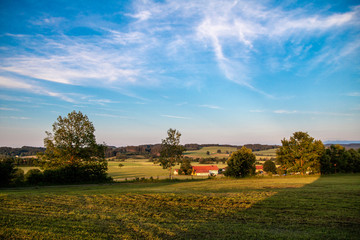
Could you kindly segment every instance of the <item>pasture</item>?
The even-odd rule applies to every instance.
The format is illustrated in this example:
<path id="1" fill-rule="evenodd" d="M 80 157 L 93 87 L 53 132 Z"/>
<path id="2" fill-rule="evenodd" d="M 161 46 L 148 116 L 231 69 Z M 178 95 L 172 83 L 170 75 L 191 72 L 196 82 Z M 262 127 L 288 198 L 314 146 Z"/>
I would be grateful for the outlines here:
<path id="1" fill-rule="evenodd" d="M 214 146 L 216 147 L 204 147 L 198 150 L 196 150 L 188 151 L 184 152 L 184 156 L 187 156 L 193 158 L 206 158 L 213 157 L 224 158 L 228 158 L 230 155 L 230 153 L 239 150 L 235 147 L 218 147 Z M 268 159 L 276 157 L 276 149 L 268 149 L 270 150 L 254 151 L 253 152 L 257 159 Z M 221 153 L 216 152 L 220 149 Z M 206 153 L 209 152 L 209 155 Z"/>
<path id="2" fill-rule="evenodd" d="M 360 232 L 360 175 L 347 175 L 292 177 L 232 179 L 223 178 L 186 181 L 163 181 L 152 183 L 118 183 L 106 185 L 55 186 L 8 189 L 0 189 L 0 239 L 358 239 Z"/>
<path id="3" fill-rule="evenodd" d="M 136 178 L 141 178 L 143 177 L 148 178 L 152 177 L 156 179 L 158 178 L 161 179 L 169 177 L 169 169 L 164 169 L 158 164 L 154 164 L 153 162 L 149 162 L 148 159 L 128 159 L 124 162 L 120 162 L 108 161 L 108 174 L 115 180 L 121 180 L 128 179 L 128 180 Z M 220 164 L 214 164 L 220 168 L 226 166 L 226 164 L 218 163 Z M 189 176 L 174 176 L 177 178 L 186 178 Z M 194 166 L 201 165 L 195 162 L 190 163 Z M 171 169 L 179 169 L 180 165 L 179 164 Z M 125 166 L 119 167 L 119 166 L 120 163 Z M 209 163 L 205 165 L 210 165 Z"/>
<path id="4" fill-rule="evenodd" d="M 276 150 L 278 149 L 270 149 L 266 150 L 258 151 L 253 151 L 254 154 L 258 157 L 258 156 L 261 157 L 267 157 L 269 158 L 274 157 L 275 159 L 276 155 Z"/>
<path id="5" fill-rule="evenodd" d="M 237 148 L 235 147 L 222 147 L 216 146 L 214 147 L 202 147 L 202 148 L 198 150 L 186 151 L 184 152 L 184 156 L 187 156 L 193 158 L 206 158 L 211 157 L 226 158 L 228 157 L 230 152 L 233 152 L 237 150 Z M 221 153 L 217 153 L 218 150 L 221 150 Z M 209 155 L 206 153 L 209 152 Z"/>

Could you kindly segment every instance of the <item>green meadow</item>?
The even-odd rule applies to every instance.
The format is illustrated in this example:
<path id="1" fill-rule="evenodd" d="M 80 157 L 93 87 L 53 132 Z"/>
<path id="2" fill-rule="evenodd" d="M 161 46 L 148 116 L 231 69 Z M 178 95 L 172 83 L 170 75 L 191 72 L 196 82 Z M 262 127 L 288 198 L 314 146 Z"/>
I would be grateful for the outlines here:
<path id="1" fill-rule="evenodd" d="M 115 180 L 123 180 L 127 179 L 129 180 L 135 178 L 141 178 L 143 177 L 148 178 L 152 177 L 155 179 L 159 178 L 160 179 L 164 178 L 169 177 L 169 169 L 164 169 L 158 164 L 154 164 L 153 162 L 149 162 L 148 159 L 127 159 L 126 161 L 122 162 L 108 161 L 108 174 Z M 220 163 L 216 164 L 219 168 L 227 166 L 225 164 Z M 177 178 L 189 178 L 189 176 L 174 176 Z M 176 169 L 180 168 L 180 165 L 178 164 L 171 169 Z M 197 163 L 193 162 L 191 163 L 193 166 L 202 165 Z M 123 165 L 122 167 L 119 167 L 119 163 Z M 209 163 L 205 165 L 210 165 Z"/>
<path id="2" fill-rule="evenodd" d="M 129 182 L 99 185 L 48 186 L 7 189 L 0 189 L 0 239 L 360 239 L 360 174 L 345 175 L 293 177 L 259 177 L 240 179 L 221 178 L 196 180 L 165 180 L 147 183 Z"/>
<path id="3" fill-rule="evenodd" d="M 271 157 L 275 158 L 276 156 L 276 149 L 267 149 L 269 150 L 256 151 L 252 152 L 256 155 L 257 158 L 261 157 L 262 158 L 271 158 Z"/>
<path id="4" fill-rule="evenodd" d="M 228 157 L 230 152 L 233 152 L 237 150 L 237 148 L 235 147 L 220 147 L 214 146 L 216 147 L 202 147 L 201 149 L 197 150 L 188 151 L 184 152 L 184 156 L 186 156 L 194 158 L 206 158 L 211 157 L 226 158 Z M 218 150 L 221 150 L 221 153 L 217 153 Z M 209 155 L 206 153 L 209 152 Z"/>
<path id="5" fill-rule="evenodd" d="M 188 151 L 184 152 L 184 156 L 186 156 L 194 158 L 206 158 L 210 157 L 227 158 L 229 157 L 231 152 L 237 151 L 237 147 L 218 147 L 214 146 L 216 147 L 204 147 L 198 150 L 196 150 Z M 268 149 L 270 150 L 254 151 L 253 152 L 256 156 L 257 159 L 264 158 L 262 159 L 267 158 L 276 157 L 276 149 Z M 221 149 L 221 153 L 216 152 Z M 209 155 L 206 153 L 209 152 Z"/>

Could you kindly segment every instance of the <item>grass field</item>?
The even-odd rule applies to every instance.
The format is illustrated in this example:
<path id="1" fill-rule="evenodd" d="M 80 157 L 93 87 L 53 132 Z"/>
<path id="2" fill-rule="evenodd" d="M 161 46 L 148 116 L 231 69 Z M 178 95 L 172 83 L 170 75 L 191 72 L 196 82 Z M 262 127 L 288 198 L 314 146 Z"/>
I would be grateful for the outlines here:
<path id="1" fill-rule="evenodd" d="M 235 147 L 204 147 L 198 150 L 188 151 L 187 150 L 184 154 L 184 156 L 186 156 L 194 158 L 206 158 L 211 157 L 226 158 L 230 155 L 229 154 L 225 152 L 233 152 L 237 150 L 237 148 Z M 221 153 L 217 153 L 218 150 L 221 150 Z M 207 152 L 208 150 L 210 154 L 208 155 L 207 156 Z"/>
<path id="2" fill-rule="evenodd" d="M 269 150 L 256 151 L 252 152 L 257 156 L 262 157 L 276 157 L 276 149 L 267 149 Z"/>
<path id="3" fill-rule="evenodd" d="M 159 164 L 155 164 L 147 159 L 127 159 L 125 162 L 111 161 L 108 162 L 108 172 L 109 176 L 113 177 L 114 180 L 122 180 L 126 179 L 130 180 L 136 178 L 141 178 L 143 177 L 148 178 L 153 177 L 154 179 L 158 178 L 162 179 L 169 176 L 169 169 L 163 169 Z M 26 173 L 31 169 L 41 169 L 38 167 L 19 167 Z M 218 164 L 213 164 L 220 168 L 228 166 L 225 164 L 220 163 Z M 194 162 L 190 163 L 194 166 L 201 165 L 201 164 Z M 175 169 L 179 169 L 180 165 L 179 164 L 172 168 Z M 186 176 L 175 176 L 175 178 L 186 178 Z M 119 167 L 120 162 L 124 166 Z M 206 165 L 212 165 L 210 164 L 203 164 Z"/>
<path id="4" fill-rule="evenodd" d="M 150 178 L 148 177 L 158 178 L 156 177 L 163 178 L 169 176 L 169 169 L 163 169 L 159 164 L 155 164 L 150 162 L 146 159 L 128 159 L 123 162 L 115 162 L 109 161 L 108 166 L 108 174 L 116 180 L 122 180 L 126 178 L 131 179 L 138 177 L 140 178 L 143 177 Z M 216 164 L 219 168 L 227 165 L 219 163 L 220 164 Z M 200 164 L 192 162 L 192 166 L 200 165 Z M 180 168 L 179 164 L 172 169 Z M 120 168 L 119 163 L 123 164 L 124 166 Z M 177 178 L 184 178 L 181 176 L 177 176 Z M 205 164 L 208 165 L 210 164 Z"/>
<path id="5" fill-rule="evenodd" d="M 360 239 L 360 175 L 339 175 L 322 177 L 316 176 L 298 177 L 254 178 L 234 180 L 225 178 L 190 181 L 165 181 L 154 183 L 120 183 L 109 185 L 89 185 L 0 189 L 0 239 Z"/>
<path id="6" fill-rule="evenodd" d="M 232 152 L 237 151 L 237 148 L 233 147 L 204 147 L 199 150 L 187 151 L 183 155 L 186 156 L 194 158 L 203 158 L 214 157 L 223 158 L 227 158 L 231 155 L 226 153 L 227 152 L 231 153 Z M 268 149 L 270 150 L 256 151 L 252 152 L 256 155 L 256 159 L 269 159 L 273 157 L 276 157 L 276 149 Z M 217 153 L 217 150 L 221 149 L 221 153 Z M 207 155 L 207 151 L 209 151 L 210 155 Z"/>

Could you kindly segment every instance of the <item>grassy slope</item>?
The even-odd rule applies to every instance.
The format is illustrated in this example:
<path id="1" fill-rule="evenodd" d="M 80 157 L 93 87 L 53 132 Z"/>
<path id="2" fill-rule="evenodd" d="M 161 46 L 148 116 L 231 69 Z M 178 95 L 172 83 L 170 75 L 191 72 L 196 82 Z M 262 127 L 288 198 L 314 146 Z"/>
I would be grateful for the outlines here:
<path id="1" fill-rule="evenodd" d="M 237 150 L 237 148 L 233 147 L 204 147 L 198 150 L 188 151 L 187 151 L 183 154 L 186 156 L 194 158 L 206 158 L 211 157 L 226 158 L 230 155 L 225 153 L 227 152 L 225 151 L 232 152 L 233 152 Z M 217 153 L 217 150 L 221 149 L 221 153 Z M 210 155 L 206 155 L 207 151 L 211 152 L 210 153 Z"/>
<path id="2" fill-rule="evenodd" d="M 257 156 L 263 156 L 272 157 L 276 157 L 276 150 L 278 149 L 267 149 L 269 150 L 256 151 L 252 152 Z"/>
<path id="3" fill-rule="evenodd" d="M 237 148 L 231 147 L 204 147 L 199 150 L 187 151 L 183 154 L 186 156 L 194 158 L 205 158 L 209 157 L 228 158 L 230 154 L 226 154 L 226 151 L 231 152 L 237 151 Z M 257 159 L 262 158 L 267 158 L 276 157 L 276 149 L 268 149 L 270 150 L 256 151 L 252 152 L 256 155 Z M 218 148 L 219 150 L 220 148 L 221 152 L 221 154 L 217 153 Z M 209 151 L 211 155 L 206 155 L 207 151 Z"/>
<path id="4" fill-rule="evenodd" d="M 137 159 L 129 159 L 124 162 L 108 162 L 108 171 L 109 175 L 116 179 L 122 179 L 129 178 L 127 179 L 138 177 L 144 177 L 148 178 L 152 176 L 153 178 L 162 177 L 169 177 L 169 169 L 163 169 L 159 164 L 155 164 L 150 162 L 146 159 L 141 160 Z M 219 167 L 224 167 L 227 165 L 221 163 L 215 164 Z M 192 162 L 191 165 L 195 166 L 200 164 Z M 179 164 L 172 169 L 180 168 Z M 123 164 L 123 167 L 118 167 L 119 163 Z M 205 165 L 210 165 L 209 163 Z"/>
<path id="5" fill-rule="evenodd" d="M 256 178 L 236 180 L 223 179 L 173 182 L 147 183 L 123 183 L 108 185 L 65 186 L 0 190 L 0 238 L 41 239 L 238 239 L 358 239 L 360 232 L 360 175 L 345 175 L 341 176 L 316 177 Z"/>
<path id="6" fill-rule="evenodd" d="M 128 159 L 124 162 L 110 161 L 108 163 L 108 174 L 115 179 L 126 179 L 124 178 L 132 179 L 137 177 L 141 178 L 142 177 L 150 178 L 149 177 L 157 178 L 158 177 L 163 178 L 169 176 L 169 169 L 164 169 L 158 164 L 153 163 L 148 161 L 148 159 Z M 37 167 L 20 167 L 25 173 L 32 169 L 40 169 Z M 220 163 L 216 165 L 220 168 L 228 165 Z M 193 162 L 191 163 L 193 166 L 202 165 L 197 163 Z M 172 169 L 180 168 L 179 164 Z M 119 165 L 120 163 L 124 165 L 120 169 Z M 208 163 L 204 165 L 209 165 Z"/>

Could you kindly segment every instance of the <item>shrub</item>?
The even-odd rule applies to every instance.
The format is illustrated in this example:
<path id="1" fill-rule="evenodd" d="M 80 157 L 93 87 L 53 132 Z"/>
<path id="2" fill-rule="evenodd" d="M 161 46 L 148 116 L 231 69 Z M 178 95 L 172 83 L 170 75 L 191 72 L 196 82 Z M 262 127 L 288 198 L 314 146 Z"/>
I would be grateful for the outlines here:
<path id="1" fill-rule="evenodd" d="M 224 173 L 225 176 L 235 177 L 240 178 L 238 177 L 243 177 L 254 174 L 255 172 L 255 168 L 254 166 L 256 159 L 255 155 L 252 153 L 251 149 L 247 149 L 246 147 L 243 147 L 235 152 L 232 153 L 227 162 L 228 166 L 225 172 Z"/>
<path id="2" fill-rule="evenodd" d="M 274 162 L 270 160 L 269 160 L 265 161 L 265 162 L 263 166 L 263 170 L 266 172 L 275 174 L 276 172 L 276 166 Z"/>
<path id="3" fill-rule="evenodd" d="M 0 160 L 0 186 L 9 186 L 13 178 L 13 176 L 16 170 L 14 164 L 14 162 L 12 158 L 5 158 Z"/>
<path id="4" fill-rule="evenodd" d="M 48 169 L 44 171 L 44 182 L 48 183 L 57 184 L 66 184 L 79 183 L 102 182 L 107 182 L 112 180 L 112 178 L 107 176 L 106 170 L 105 170 L 104 166 L 94 163 L 95 164 L 77 165 L 68 165 L 61 167 L 52 169 Z"/>
<path id="5" fill-rule="evenodd" d="M 30 169 L 25 175 L 25 181 L 28 183 L 33 185 L 38 184 L 43 182 L 44 178 L 44 176 L 42 172 L 38 169 Z"/>
<path id="6" fill-rule="evenodd" d="M 13 175 L 12 182 L 16 185 L 22 184 L 24 181 L 24 171 L 21 169 L 17 168 L 14 173 Z"/>

